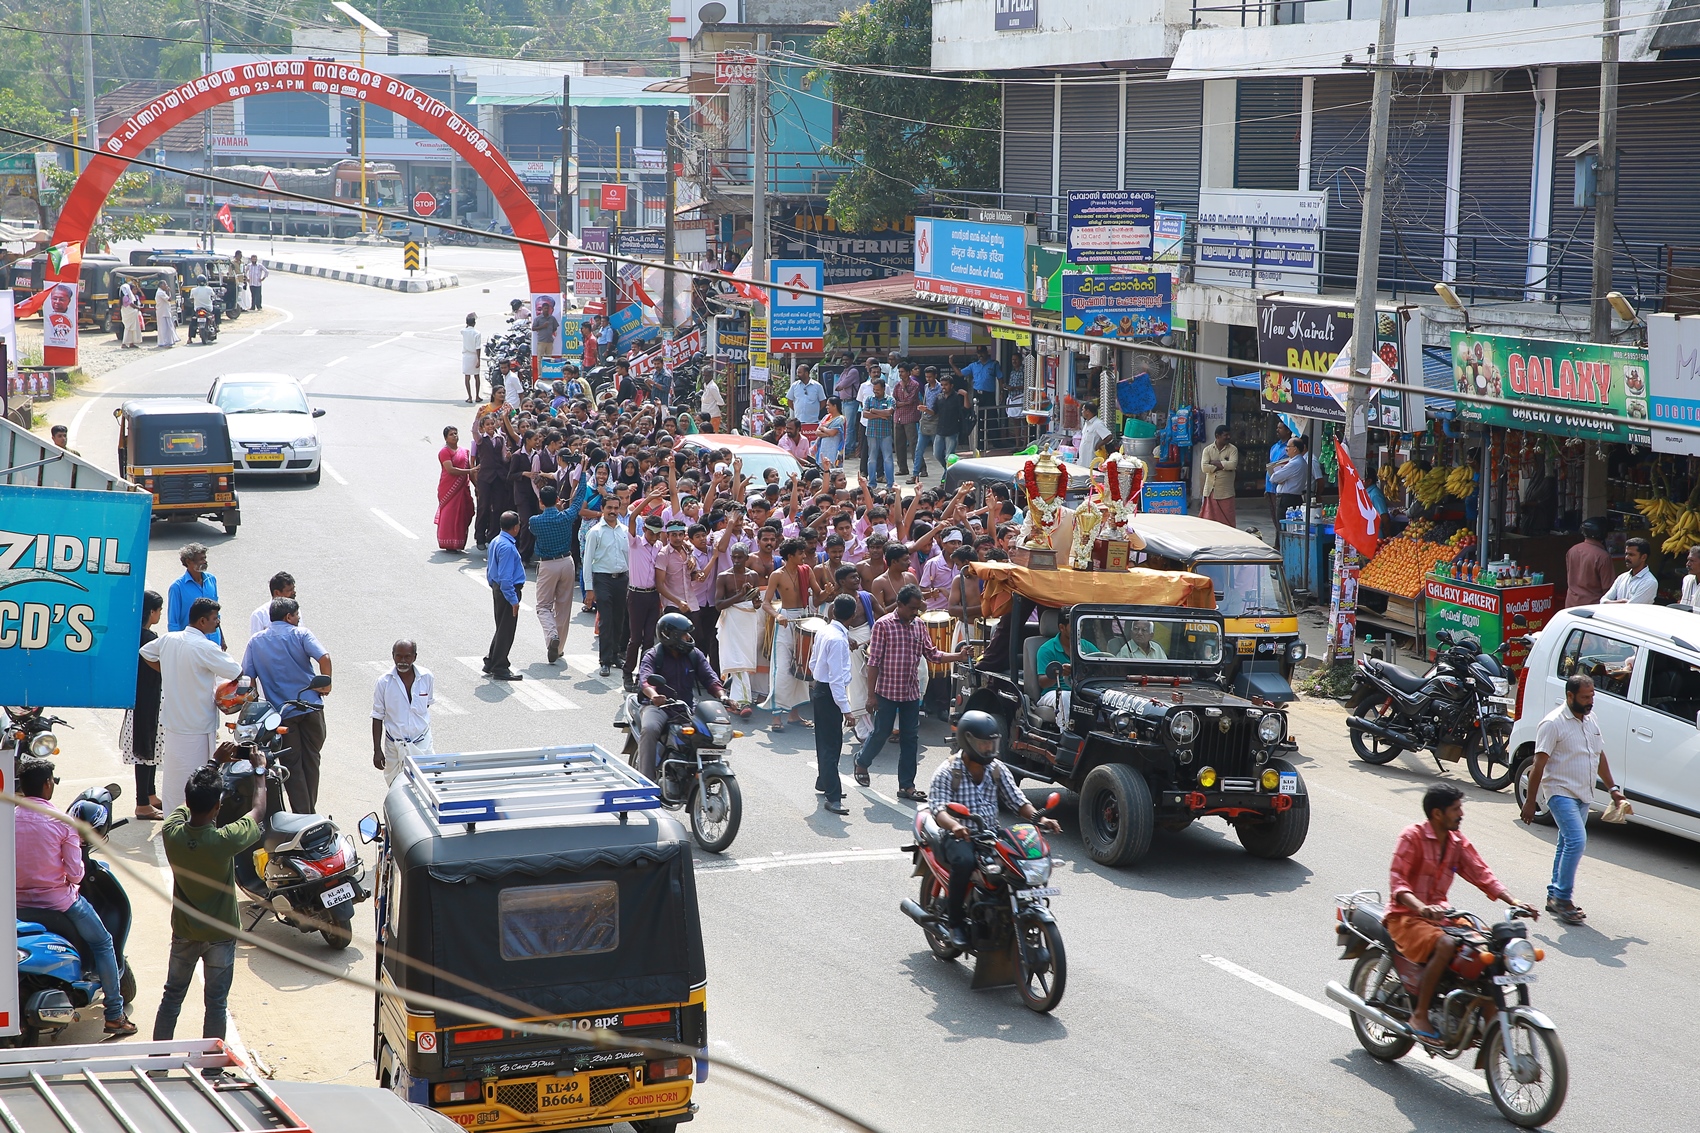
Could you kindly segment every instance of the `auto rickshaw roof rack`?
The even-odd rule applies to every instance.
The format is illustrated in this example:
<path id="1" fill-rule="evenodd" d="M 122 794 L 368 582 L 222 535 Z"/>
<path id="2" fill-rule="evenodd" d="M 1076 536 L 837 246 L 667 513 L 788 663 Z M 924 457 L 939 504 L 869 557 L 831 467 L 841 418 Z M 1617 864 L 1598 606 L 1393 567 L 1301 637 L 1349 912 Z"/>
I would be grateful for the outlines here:
<path id="1" fill-rule="evenodd" d="M 406 757 L 403 770 L 438 826 L 465 825 L 470 831 L 479 822 L 529 821 L 657 809 L 661 806 L 659 787 L 620 759 L 594 743 L 551 747 Z"/>

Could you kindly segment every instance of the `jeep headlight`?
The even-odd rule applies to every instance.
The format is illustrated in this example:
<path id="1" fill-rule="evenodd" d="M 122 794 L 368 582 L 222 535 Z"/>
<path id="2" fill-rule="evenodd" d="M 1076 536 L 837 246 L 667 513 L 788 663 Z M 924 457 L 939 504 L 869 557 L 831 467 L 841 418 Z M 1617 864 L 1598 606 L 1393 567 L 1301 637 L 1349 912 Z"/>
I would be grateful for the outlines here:
<path id="1" fill-rule="evenodd" d="M 1115 731 L 1124 735 L 1131 733 L 1135 725 L 1136 719 L 1135 714 L 1131 711 L 1124 710 L 1115 712 L 1111 718 L 1111 724 Z"/>
<path id="2" fill-rule="evenodd" d="M 1276 713 L 1267 713 L 1258 722 L 1257 733 L 1260 740 L 1267 745 L 1273 745 L 1282 739 L 1284 731 L 1284 719 Z"/>
<path id="3" fill-rule="evenodd" d="M 1532 971 L 1536 962 L 1535 948 L 1531 942 L 1525 938 L 1510 941 L 1503 950 L 1504 963 L 1508 972 L 1515 975 L 1525 975 Z"/>
<path id="4" fill-rule="evenodd" d="M 1051 859 L 1047 855 L 1038 859 L 1024 860 L 1020 863 L 1024 879 L 1028 886 L 1037 887 L 1046 885 L 1050 880 L 1053 868 Z"/>
<path id="5" fill-rule="evenodd" d="M 1198 729 L 1198 717 L 1193 711 L 1183 710 L 1171 716 L 1169 722 L 1170 735 L 1181 744 L 1190 743 L 1196 736 Z"/>

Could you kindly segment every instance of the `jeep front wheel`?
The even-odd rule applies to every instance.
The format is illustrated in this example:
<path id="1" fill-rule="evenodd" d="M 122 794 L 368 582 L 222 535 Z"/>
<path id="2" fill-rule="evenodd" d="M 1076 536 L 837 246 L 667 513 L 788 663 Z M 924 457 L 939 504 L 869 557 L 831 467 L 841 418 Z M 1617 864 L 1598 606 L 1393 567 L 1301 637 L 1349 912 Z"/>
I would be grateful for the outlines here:
<path id="1" fill-rule="evenodd" d="M 1235 831 L 1244 848 L 1253 856 L 1268 859 L 1289 858 L 1301 848 L 1308 835 L 1309 815 L 1308 794 L 1299 793 L 1291 796 L 1292 804 L 1290 808 L 1264 820 L 1240 819 L 1235 822 Z M 1287 760 L 1273 759 L 1268 765 L 1281 773 L 1299 774 Z M 1301 777 L 1298 784 L 1302 790 L 1303 782 Z"/>
<path id="2" fill-rule="evenodd" d="M 1080 823 L 1082 838 L 1089 856 L 1100 864 L 1117 867 L 1130 865 L 1147 854 L 1152 840 L 1155 818 L 1150 790 L 1142 776 L 1124 764 L 1105 764 L 1089 772 L 1080 792 Z"/>

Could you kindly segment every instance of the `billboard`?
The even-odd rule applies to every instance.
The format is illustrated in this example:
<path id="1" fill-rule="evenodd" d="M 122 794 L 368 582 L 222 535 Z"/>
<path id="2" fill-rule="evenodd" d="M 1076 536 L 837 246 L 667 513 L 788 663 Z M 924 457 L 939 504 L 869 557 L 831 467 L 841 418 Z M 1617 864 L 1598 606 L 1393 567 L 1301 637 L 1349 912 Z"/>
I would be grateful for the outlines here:
<path id="1" fill-rule="evenodd" d="M 1204 189 L 1200 191 L 1194 274 L 1196 282 L 1316 294 L 1320 284 L 1323 230 L 1326 224 L 1327 194 L 1323 192 L 1290 192 L 1255 190 Z"/>
<path id="2" fill-rule="evenodd" d="M 777 254 L 785 258 L 822 260 L 825 283 L 832 285 L 890 277 L 913 270 L 915 219 L 911 216 L 873 222 L 867 231 L 844 229 L 823 213 L 804 206 L 780 212 L 772 223 L 770 237 Z"/>
<path id="3" fill-rule="evenodd" d="M 1647 384 L 1649 416 L 1654 426 L 1651 435 L 1652 449 L 1661 452 L 1700 455 L 1700 435 L 1657 428 L 1660 422 L 1700 427 L 1700 317 L 1653 313 L 1647 317 Z"/>
<path id="4" fill-rule="evenodd" d="M 916 291 L 951 298 L 975 300 L 1025 308 L 1026 304 L 1025 254 L 1027 233 L 1024 226 L 969 222 L 938 218 L 917 219 L 913 261 Z"/>
<path id="5" fill-rule="evenodd" d="M 1351 303 L 1269 297 L 1258 300 L 1258 361 L 1317 373 L 1317 379 L 1265 372 L 1260 397 L 1264 411 L 1345 423 L 1349 389 L 1345 383 L 1327 380 L 1331 372 L 1345 377 L 1356 314 Z M 1371 361 L 1371 377 L 1388 385 L 1369 401 L 1366 425 L 1400 432 L 1420 427 L 1422 399 L 1415 395 L 1405 397 L 1403 357 L 1420 358 L 1420 323 L 1403 311 L 1377 310 L 1376 358 Z"/>
<path id="6" fill-rule="evenodd" d="M 1150 263 L 1154 256 L 1155 193 L 1147 191 L 1099 190 L 1069 190 L 1067 204 L 1067 239 L 1068 259 L 1075 264 L 1111 264 Z"/>
<path id="7" fill-rule="evenodd" d="M 775 353 L 820 353 L 824 343 L 824 295 L 784 290 L 785 285 L 821 291 L 824 267 L 819 260 L 775 260 L 769 262 L 769 280 L 777 285 L 770 293 L 770 350 Z"/>
<path id="8" fill-rule="evenodd" d="M 1650 428 L 1607 423 L 1574 416 L 1572 409 L 1648 420 L 1648 351 L 1638 347 L 1550 340 L 1454 331 L 1451 335 L 1455 388 L 1460 392 L 1499 397 L 1505 402 L 1491 405 L 1460 401 L 1455 406 L 1460 420 L 1544 433 L 1636 444 L 1651 444 Z"/>
<path id="9" fill-rule="evenodd" d="M 1065 271 L 1062 276 L 1062 324 L 1065 331 L 1100 338 L 1126 341 L 1159 338 L 1170 333 L 1172 316 L 1172 277 L 1167 273 L 1111 274 L 1088 274 Z"/>

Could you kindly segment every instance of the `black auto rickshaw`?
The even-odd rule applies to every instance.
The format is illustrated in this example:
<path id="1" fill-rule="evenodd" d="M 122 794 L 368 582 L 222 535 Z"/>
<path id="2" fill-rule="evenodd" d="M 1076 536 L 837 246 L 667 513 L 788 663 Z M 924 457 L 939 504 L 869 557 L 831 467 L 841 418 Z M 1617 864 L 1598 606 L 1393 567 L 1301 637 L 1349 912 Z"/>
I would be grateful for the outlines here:
<path id="1" fill-rule="evenodd" d="M 372 814 L 360 823 L 363 838 L 381 840 L 377 894 L 379 963 L 374 1055 L 379 1084 L 470 1129 L 556 1130 L 630 1122 L 640 1131 L 670 1130 L 694 1116 L 693 1084 L 705 1080 L 706 1020 L 706 969 L 689 840 L 683 828 L 660 809 L 658 787 L 594 744 L 524 750 L 409 757 L 385 799 L 383 824 Z M 406 1003 L 408 993 L 433 996 L 475 1009 L 584 1034 L 582 1040 L 535 1034 Z"/>
<path id="2" fill-rule="evenodd" d="M 173 398 L 127 400 L 114 412 L 119 422 L 118 459 L 119 474 L 153 494 L 153 519 L 190 520 L 203 517 L 219 521 L 230 536 L 240 524 L 239 501 L 234 489 L 234 469 L 227 421 L 222 410 L 203 401 Z"/>
<path id="3" fill-rule="evenodd" d="M 180 314 L 182 305 L 176 270 L 166 266 L 125 267 L 113 268 L 109 274 L 109 289 L 106 326 L 116 336 L 122 337 L 123 328 L 121 314 L 120 287 L 127 279 L 137 288 L 142 300 L 140 312 L 142 334 L 158 332 L 155 302 L 158 291 L 163 287 L 173 306 L 174 321 L 181 322 Z"/>
<path id="4" fill-rule="evenodd" d="M 167 266 L 176 270 L 180 291 L 180 308 L 186 309 L 190 290 L 195 286 L 198 277 L 204 277 L 212 288 L 218 305 L 215 311 L 217 317 L 239 318 L 241 313 L 238 300 L 241 284 L 229 258 L 192 249 L 140 249 L 130 252 L 130 266 Z"/>
<path id="5" fill-rule="evenodd" d="M 1295 666 L 1306 657 L 1306 647 L 1300 642 L 1297 613 L 1285 582 L 1281 553 L 1255 536 L 1222 523 L 1190 515 L 1140 514 L 1132 522 L 1146 546 L 1136 557 L 1147 567 L 1191 572 L 1209 577 L 1214 585 L 1216 608 L 1225 618 L 1226 673 L 1235 694 L 1283 705 L 1296 699 L 1291 683 Z"/>

